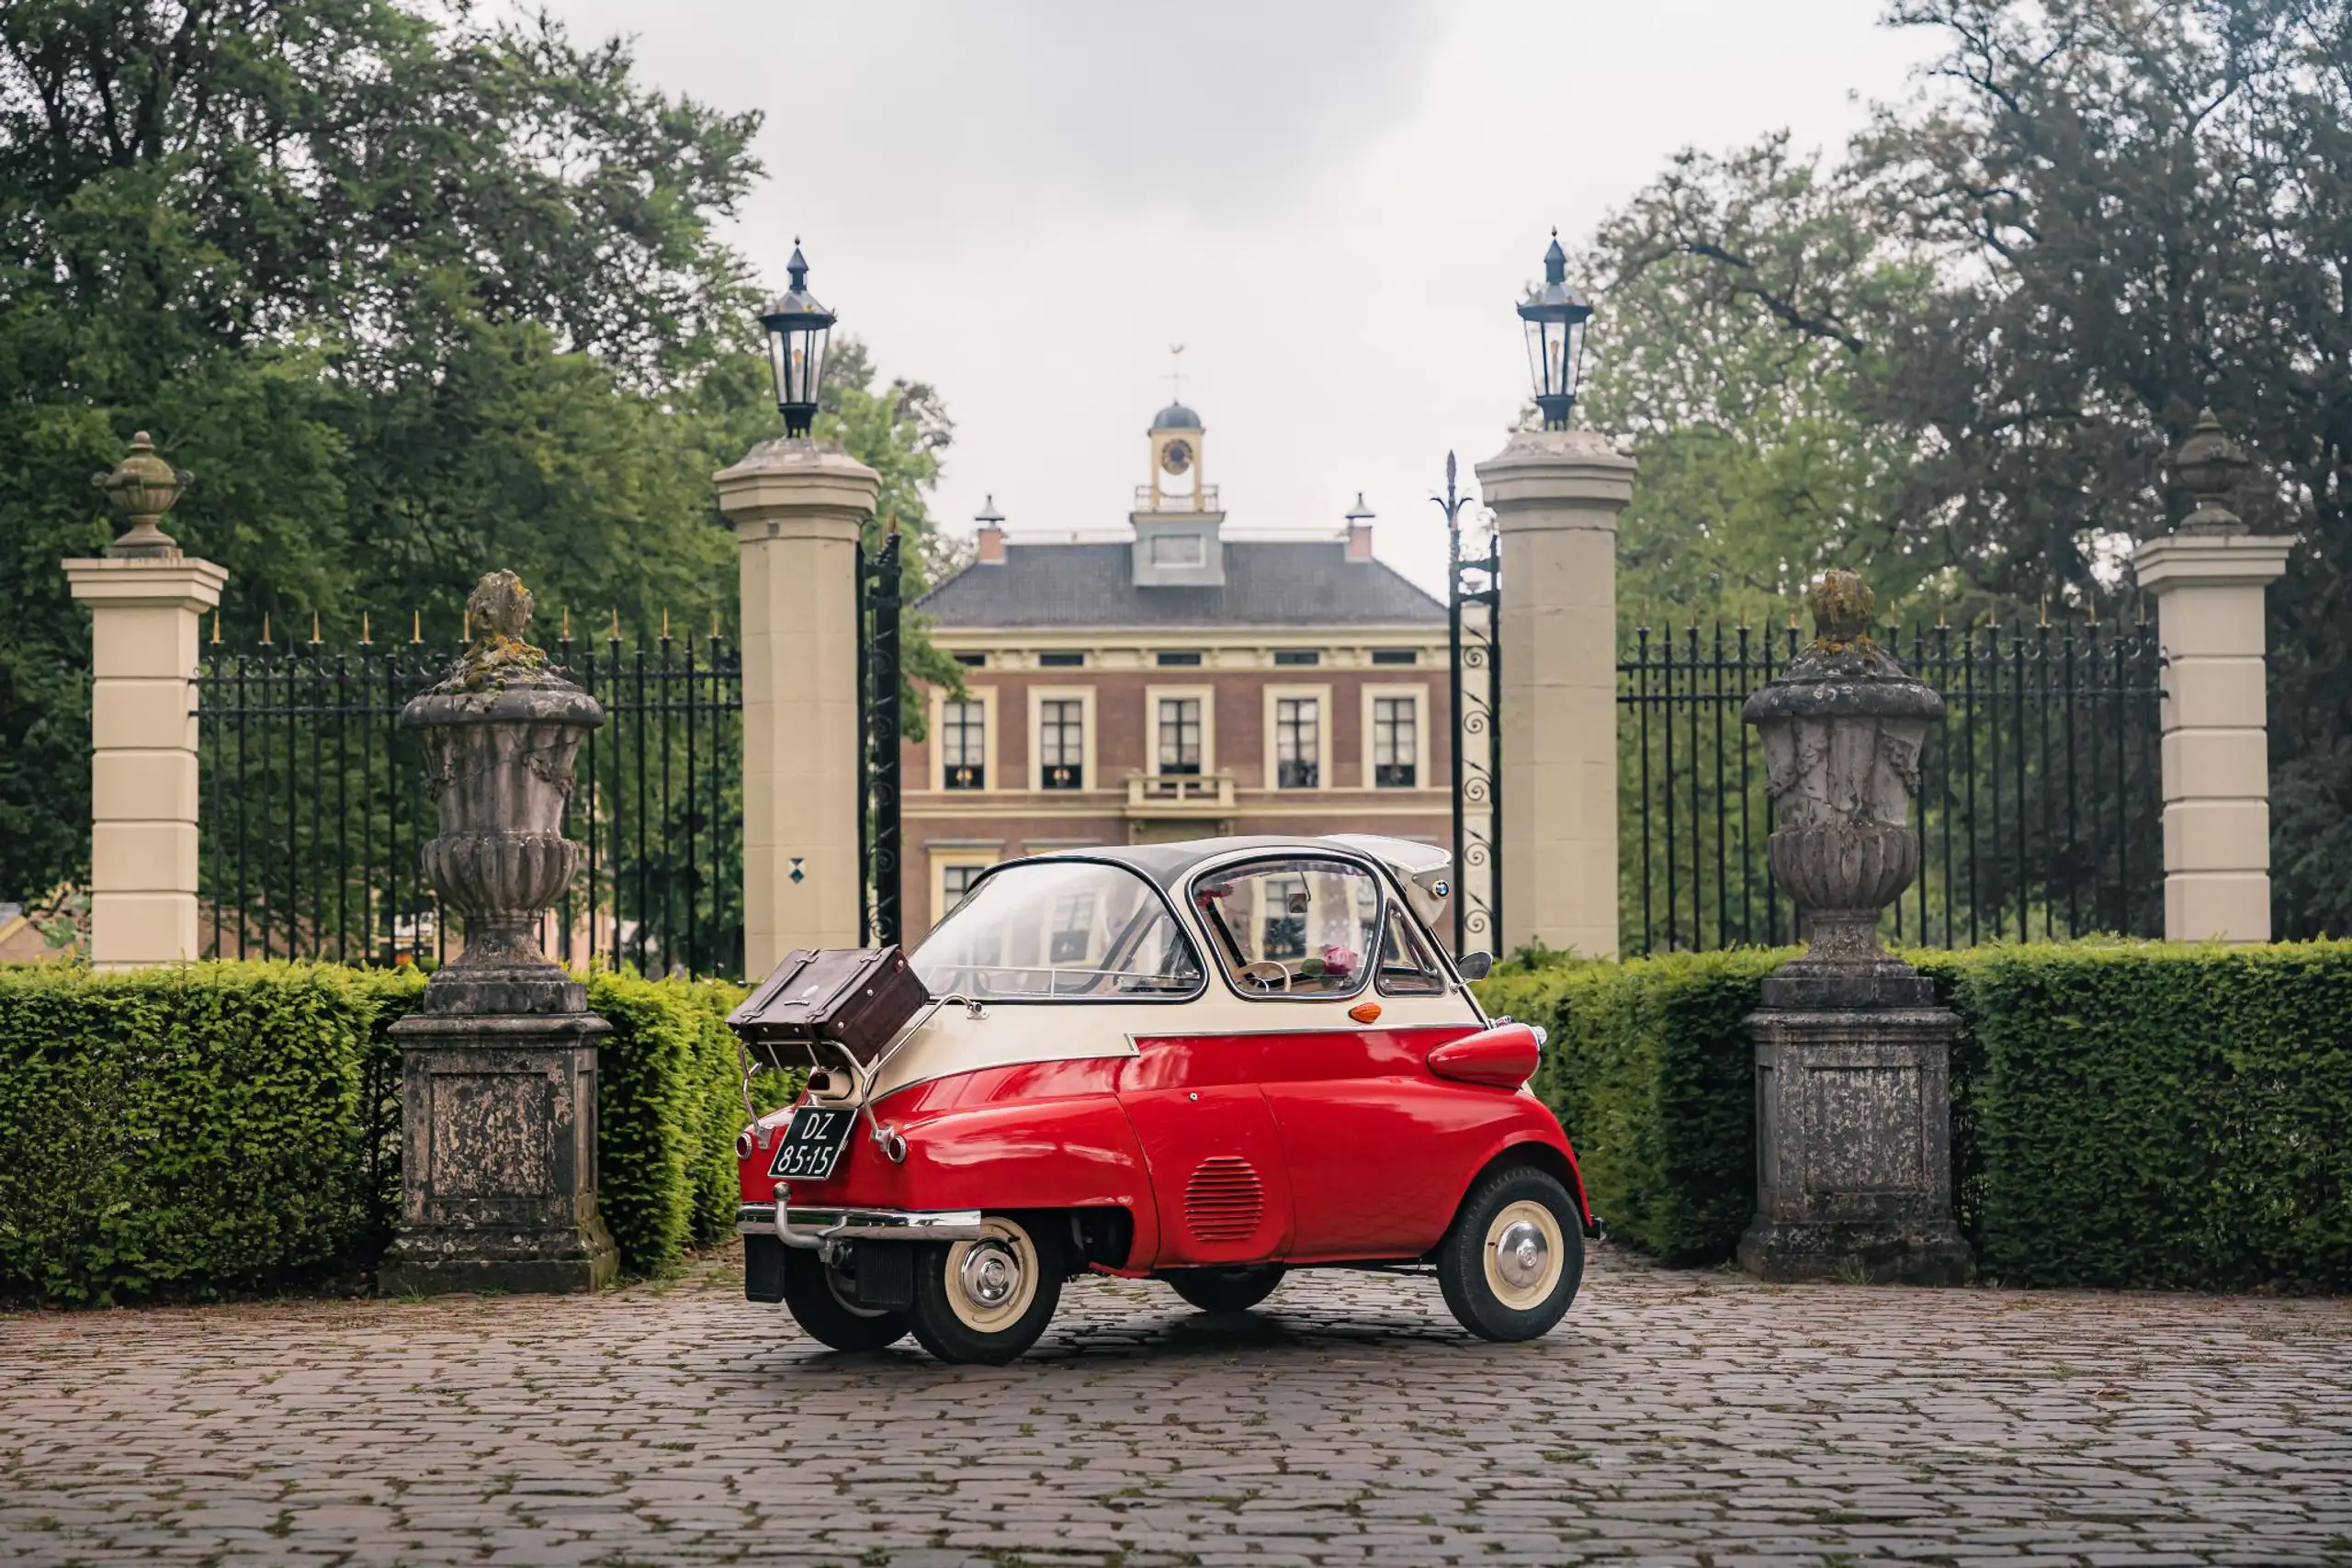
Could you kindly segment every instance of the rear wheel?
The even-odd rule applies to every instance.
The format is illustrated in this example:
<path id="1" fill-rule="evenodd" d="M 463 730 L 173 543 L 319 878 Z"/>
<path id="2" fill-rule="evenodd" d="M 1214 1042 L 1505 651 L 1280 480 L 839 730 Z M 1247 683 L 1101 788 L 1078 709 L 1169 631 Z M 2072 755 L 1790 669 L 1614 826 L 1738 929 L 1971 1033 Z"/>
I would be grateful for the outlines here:
<path id="1" fill-rule="evenodd" d="M 1549 1331 L 1569 1309 L 1579 1285 L 1585 1258 L 1577 1207 L 1563 1184 L 1544 1170 L 1518 1166 L 1492 1173 L 1472 1189 L 1436 1254 L 1437 1272 L 1446 1303 L 1464 1326 L 1482 1337 L 1502 1341 L 1530 1340 Z"/>
<path id="2" fill-rule="evenodd" d="M 794 1319 L 809 1337 L 832 1348 L 848 1352 L 885 1348 L 904 1337 L 910 1327 L 906 1314 L 855 1306 L 844 1281 L 814 1250 L 785 1247 L 783 1279 L 784 1300 Z"/>
<path id="3" fill-rule="evenodd" d="M 1280 1264 L 1227 1268 L 1197 1268 L 1170 1270 L 1160 1276 L 1186 1303 L 1206 1313 L 1235 1313 L 1248 1310 L 1262 1302 L 1280 1285 L 1287 1270 Z"/>
<path id="4" fill-rule="evenodd" d="M 911 1322 L 916 1337 L 936 1359 L 952 1363 L 1003 1364 L 1019 1357 L 1039 1338 L 1056 1310 L 1065 1273 L 1063 1253 L 1050 1233 L 1040 1235 L 1011 1216 L 989 1215 L 980 1239 L 926 1247 L 917 1259 Z"/>

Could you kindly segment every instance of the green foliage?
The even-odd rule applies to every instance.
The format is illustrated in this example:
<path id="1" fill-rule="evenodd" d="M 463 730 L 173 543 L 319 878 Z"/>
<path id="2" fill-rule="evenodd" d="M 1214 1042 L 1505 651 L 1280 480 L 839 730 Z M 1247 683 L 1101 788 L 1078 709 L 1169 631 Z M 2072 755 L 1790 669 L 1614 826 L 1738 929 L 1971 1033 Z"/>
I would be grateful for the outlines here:
<path id="1" fill-rule="evenodd" d="M 0 967 L 0 1299 L 91 1304 L 361 1284 L 390 1240 L 400 1193 L 400 1054 L 385 1032 L 422 998 L 422 974 L 308 964 L 206 963 L 110 976 L 64 963 Z M 744 1122 L 738 1055 L 722 1020 L 742 993 L 724 985 L 601 974 L 590 980 L 590 1005 L 615 1025 L 599 1052 L 599 1201 L 628 1272 L 651 1275 L 731 1233 L 738 1197 L 733 1143 Z M 771 1077 L 754 1086 L 762 1109 L 783 1102 L 798 1086 Z"/>
<path id="2" fill-rule="evenodd" d="M 1728 1257 L 1754 1211 L 1753 1070 L 1741 1020 L 1755 1007 L 1760 980 L 1789 954 L 1754 950 L 1654 956 L 1621 964 L 1580 961 L 1499 972 L 1477 988 L 1487 1010 L 1544 1025 L 1553 1037 L 1533 1088 L 1558 1115 L 1577 1152 L 1591 1204 L 1617 1237 L 1671 1264 L 1712 1264 Z"/>
<path id="3" fill-rule="evenodd" d="M 599 1104 L 600 1207 L 628 1272 L 655 1274 L 673 1264 L 692 1246 L 710 1244 L 731 1233 L 738 1196 L 733 1143 L 745 1122 L 736 1044 L 723 1020 L 743 993 L 724 984 L 645 979 L 631 974 L 601 973 L 589 983 L 589 1007 L 615 1026 L 600 1053 Z"/>
<path id="4" fill-rule="evenodd" d="M 1973 1147 L 1955 1147 L 1956 1178 L 1975 1198 L 1964 1211 L 1985 1274 L 2015 1284 L 2352 1289 L 2352 942 L 2245 948 L 2130 943 L 2000 947 L 1916 957 L 1966 1022 L 1966 1040 L 1955 1055 L 1955 1079 L 1966 1084 Z"/>
<path id="5" fill-rule="evenodd" d="M 1908 953 L 1963 1021 L 1952 1055 L 1954 1186 L 1959 1214 L 1987 1277 L 2034 1285 L 2352 1288 L 2352 942 L 2231 948 L 2106 942 Z M 1620 1238 L 1670 1263 L 1705 1265 L 1727 1260 L 1754 1208 L 1752 1054 L 1740 1022 L 1784 953 L 1747 950 L 1503 970 L 1479 987 L 1486 1006 L 1551 1028 L 1555 1041 L 1534 1086 L 1575 1141 L 1594 1206 Z"/>
<path id="6" fill-rule="evenodd" d="M 384 1239 L 388 1195 L 396 1193 L 395 1135 L 376 1111 L 397 1067 L 380 1032 L 419 987 L 415 976 L 292 964 L 222 964 L 105 976 L 67 964 L 0 968 L 0 1297 L 99 1305 L 155 1296 L 193 1297 L 351 1281 L 370 1266 Z"/>

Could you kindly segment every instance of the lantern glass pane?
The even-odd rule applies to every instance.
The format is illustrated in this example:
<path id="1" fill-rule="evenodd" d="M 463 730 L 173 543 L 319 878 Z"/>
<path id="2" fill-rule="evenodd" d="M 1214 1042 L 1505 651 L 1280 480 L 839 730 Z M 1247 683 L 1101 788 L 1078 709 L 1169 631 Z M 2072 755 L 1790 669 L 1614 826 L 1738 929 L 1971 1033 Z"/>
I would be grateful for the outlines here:
<path id="1" fill-rule="evenodd" d="M 769 328 L 767 337 L 775 393 L 779 406 L 790 400 L 786 371 L 786 342 L 787 334 L 780 329 Z"/>
<path id="2" fill-rule="evenodd" d="M 818 402 L 829 338 L 829 328 L 818 327 L 806 333 L 804 392 L 801 400 L 813 404 Z"/>

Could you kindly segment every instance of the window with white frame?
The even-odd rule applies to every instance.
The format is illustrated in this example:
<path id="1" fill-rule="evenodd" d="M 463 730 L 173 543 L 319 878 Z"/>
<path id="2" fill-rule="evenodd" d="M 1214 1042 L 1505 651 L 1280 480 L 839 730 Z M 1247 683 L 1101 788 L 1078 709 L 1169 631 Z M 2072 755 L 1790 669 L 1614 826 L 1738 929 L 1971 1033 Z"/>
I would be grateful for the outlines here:
<path id="1" fill-rule="evenodd" d="M 978 790 L 986 789 L 986 705 L 977 700 L 945 702 L 943 705 L 940 728 L 942 753 L 942 781 L 945 790 Z"/>
<path id="2" fill-rule="evenodd" d="M 1202 771 L 1202 700 L 1196 697 L 1163 697 L 1158 700 L 1156 772 L 1163 775 L 1198 775 Z"/>
<path id="3" fill-rule="evenodd" d="M 1410 788 L 1416 784 L 1419 741 L 1418 703 L 1408 696 L 1375 696 L 1373 706 L 1374 782 L 1376 787 Z"/>
<path id="4" fill-rule="evenodd" d="M 1283 697 L 1275 700 L 1276 787 L 1287 789 L 1311 789 L 1319 787 L 1321 704 L 1317 697 Z"/>
<path id="5" fill-rule="evenodd" d="M 960 903 L 981 874 L 989 868 L 985 863 L 950 863 L 941 867 L 942 907 L 938 916 L 943 919 Z"/>
<path id="6" fill-rule="evenodd" d="M 1077 790 L 1084 788 L 1084 739 L 1083 702 L 1077 698 L 1043 699 L 1039 704 L 1039 787 L 1049 790 Z"/>

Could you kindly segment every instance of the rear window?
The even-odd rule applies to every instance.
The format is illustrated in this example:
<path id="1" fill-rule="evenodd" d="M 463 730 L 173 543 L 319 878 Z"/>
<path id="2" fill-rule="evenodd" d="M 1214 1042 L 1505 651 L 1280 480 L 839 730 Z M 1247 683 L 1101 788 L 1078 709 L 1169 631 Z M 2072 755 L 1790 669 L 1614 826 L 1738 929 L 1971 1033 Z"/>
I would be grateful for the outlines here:
<path id="1" fill-rule="evenodd" d="M 1204 982 L 1200 958 L 1157 892 L 1141 876 L 1123 867 L 1091 862 L 1042 862 L 1008 867 L 986 876 L 922 944 L 910 960 L 932 994 L 1000 1000 L 1182 998 L 1196 994 Z"/>

